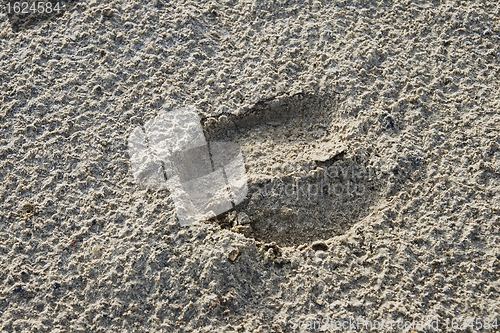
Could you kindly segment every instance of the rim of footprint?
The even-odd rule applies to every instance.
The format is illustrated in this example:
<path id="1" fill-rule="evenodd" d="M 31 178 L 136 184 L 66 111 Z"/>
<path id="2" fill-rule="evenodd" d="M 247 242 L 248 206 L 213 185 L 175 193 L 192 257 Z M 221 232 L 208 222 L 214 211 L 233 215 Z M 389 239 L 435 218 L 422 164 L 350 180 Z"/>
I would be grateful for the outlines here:
<path id="1" fill-rule="evenodd" d="M 379 179 L 375 170 L 367 165 L 366 158 L 351 155 L 348 148 L 331 129 L 330 104 L 325 104 L 313 95 L 297 94 L 290 96 L 281 96 L 256 103 L 252 108 L 237 114 L 222 114 L 216 117 L 199 118 L 194 106 L 161 113 L 142 127 L 135 128 L 129 136 L 129 151 L 134 179 L 140 187 L 156 190 L 168 189 L 174 202 L 181 225 L 204 221 L 213 222 L 257 240 L 282 246 L 291 246 L 330 238 L 344 233 L 355 223 L 368 214 L 369 208 L 379 196 Z"/>

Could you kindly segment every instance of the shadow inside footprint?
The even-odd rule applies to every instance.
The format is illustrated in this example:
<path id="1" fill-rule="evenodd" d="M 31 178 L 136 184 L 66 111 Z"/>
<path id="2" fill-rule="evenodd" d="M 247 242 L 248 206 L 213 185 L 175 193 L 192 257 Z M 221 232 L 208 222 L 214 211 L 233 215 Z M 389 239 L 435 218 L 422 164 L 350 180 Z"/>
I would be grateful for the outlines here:
<path id="1" fill-rule="evenodd" d="M 290 246 L 328 238 L 345 233 L 352 225 L 367 215 L 370 207 L 379 196 L 379 185 L 375 170 L 369 166 L 367 157 L 355 155 L 341 142 L 336 133 L 330 133 L 335 103 L 335 98 L 321 98 L 310 96 L 301 96 L 281 97 L 277 100 L 268 100 L 258 104 L 240 116 L 222 115 L 222 121 L 205 122 L 204 127 L 207 136 L 236 142 L 240 146 L 244 156 L 248 181 L 248 197 L 232 211 L 213 219 L 222 225 L 244 233 L 248 236 L 267 243 L 274 242 L 279 245 Z"/>

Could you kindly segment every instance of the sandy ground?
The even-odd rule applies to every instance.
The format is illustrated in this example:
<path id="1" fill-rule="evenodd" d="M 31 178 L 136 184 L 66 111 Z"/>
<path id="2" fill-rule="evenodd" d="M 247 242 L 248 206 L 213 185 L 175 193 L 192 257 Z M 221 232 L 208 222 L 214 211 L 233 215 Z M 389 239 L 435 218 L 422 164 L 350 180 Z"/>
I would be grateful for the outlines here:
<path id="1" fill-rule="evenodd" d="M 500 10 L 496 1 L 212 1 L 74 1 L 59 15 L 15 30 L 3 7 L 0 22 L 0 332 L 222 332 L 367 331 L 370 327 L 376 331 L 496 331 L 493 325 L 500 324 L 500 83 Z M 208 134 L 239 143 L 244 154 L 249 182 L 249 196 L 235 210 L 206 223 L 180 227 L 169 191 L 139 190 L 131 173 L 126 141 L 131 130 L 164 111 L 188 105 L 196 106 Z M 298 184 L 298 193 L 280 191 L 280 186 Z"/>

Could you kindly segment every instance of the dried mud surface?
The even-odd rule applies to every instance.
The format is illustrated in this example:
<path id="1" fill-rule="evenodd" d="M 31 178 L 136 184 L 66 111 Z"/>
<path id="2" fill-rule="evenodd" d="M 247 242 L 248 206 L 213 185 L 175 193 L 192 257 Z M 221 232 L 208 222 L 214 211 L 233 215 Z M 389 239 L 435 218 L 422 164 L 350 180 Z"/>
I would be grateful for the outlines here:
<path id="1" fill-rule="evenodd" d="M 0 332 L 213 332 L 266 332 L 319 331 L 318 322 L 331 323 L 345 319 L 404 322 L 436 320 L 441 331 L 457 331 L 448 324 L 470 318 L 482 324 L 500 319 L 500 135 L 500 28 L 498 3 L 482 1 L 176 1 L 73 1 L 62 14 L 15 30 L 3 7 L 0 19 Z M 236 141 L 244 152 L 250 194 L 242 204 L 216 220 L 180 228 L 169 191 L 140 190 L 132 178 L 126 140 L 132 129 L 155 117 L 162 110 L 170 110 L 192 104 L 199 110 L 207 137 Z M 339 186 L 335 193 L 314 192 L 320 180 Z M 279 191 L 300 182 L 300 196 Z"/>

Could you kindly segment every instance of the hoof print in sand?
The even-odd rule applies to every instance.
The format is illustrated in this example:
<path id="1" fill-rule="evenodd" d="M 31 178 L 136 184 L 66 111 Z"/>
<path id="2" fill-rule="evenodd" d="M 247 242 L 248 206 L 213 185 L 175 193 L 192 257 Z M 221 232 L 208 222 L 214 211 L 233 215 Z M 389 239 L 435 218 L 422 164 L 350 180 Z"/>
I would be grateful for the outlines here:
<path id="1" fill-rule="evenodd" d="M 218 217 L 214 220 L 224 227 L 241 232 L 246 236 L 268 243 L 274 242 L 281 246 L 295 245 L 333 237 L 344 233 L 355 223 L 368 214 L 370 206 L 379 196 L 379 181 L 374 169 L 368 165 L 367 157 L 355 156 L 339 138 L 338 133 L 331 133 L 335 100 L 316 97 L 309 94 L 296 94 L 291 96 L 281 96 L 273 100 L 265 100 L 238 115 L 224 114 L 218 118 L 204 119 L 203 123 L 206 136 L 235 142 L 240 146 L 245 159 L 247 174 L 249 180 L 247 198 L 231 212 Z M 236 216 L 246 215 L 250 222 L 242 226 Z"/>
<path id="2" fill-rule="evenodd" d="M 308 94 L 296 94 L 289 96 L 282 96 L 257 103 L 251 108 L 238 114 L 224 114 L 214 118 L 200 120 L 194 108 L 185 108 L 160 114 L 145 124 L 144 128 L 138 127 L 129 135 L 129 151 L 134 178 L 140 187 L 155 190 L 168 189 L 171 193 L 181 225 L 185 225 L 198 221 L 210 220 L 232 230 L 266 243 L 274 243 L 279 246 L 295 245 L 333 237 L 344 233 L 355 223 L 366 216 L 372 203 L 379 197 L 380 182 L 374 169 L 368 166 L 366 157 L 355 156 L 331 129 L 334 101 Z"/>

